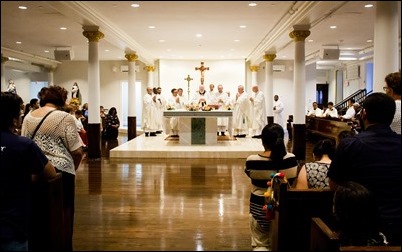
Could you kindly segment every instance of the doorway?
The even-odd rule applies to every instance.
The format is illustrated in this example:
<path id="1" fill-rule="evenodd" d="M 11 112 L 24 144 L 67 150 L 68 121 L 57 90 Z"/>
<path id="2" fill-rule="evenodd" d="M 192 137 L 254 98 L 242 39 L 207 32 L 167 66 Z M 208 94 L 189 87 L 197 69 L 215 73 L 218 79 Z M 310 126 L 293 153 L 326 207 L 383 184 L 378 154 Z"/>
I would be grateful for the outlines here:
<path id="1" fill-rule="evenodd" d="M 326 105 L 328 102 L 328 83 L 324 83 L 326 84 L 316 84 L 316 101 L 318 105 L 318 107 L 322 109 L 324 105 Z"/>

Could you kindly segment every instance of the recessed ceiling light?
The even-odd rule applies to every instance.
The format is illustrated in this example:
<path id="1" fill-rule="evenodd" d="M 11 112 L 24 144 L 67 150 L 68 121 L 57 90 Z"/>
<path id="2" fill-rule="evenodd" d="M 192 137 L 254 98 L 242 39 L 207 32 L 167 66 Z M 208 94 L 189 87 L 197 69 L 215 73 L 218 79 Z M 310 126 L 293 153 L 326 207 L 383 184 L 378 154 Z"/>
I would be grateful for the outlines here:
<path id="1" fill-rule="evenodd" d="M 110 50 L 109 49 L 105 49 L 105 52 L 109 52 Z"/>
<path id="2" fill-rule="evenodd" d="M 67 28 L 65 27 L 60 27 L 60 30 L 67 30 Z"/>
<path id="3" fill-rule="evenodd" d="M 22 44 L 22 42 L 18 41 L 16 41 L 16 44 Z"/>
<path id="4" fill-rule="evenodd" d="M 254 3 L 249 3 L 250 8 L 251 7 L 253 7 L 257 6 L 257 3 L 256 3 L 252 2 Z"/>
<path id="5" fill-rule="evenodd" d="M 45 53 L 49 53 L 49 50 L 44 50 Z"/>
<path id="6" fill-rule="evenodd" d="M 28 9 L 27 8 L 26 6 L 20 6 L 17 8 L 24 10 Z"/>
<path id="7" fill-rule="evenodd" d="M 248 26 L 244 25 L 240 25 L 240 28 L 246 28 Z"/>
<path id="8" fill-rule="evenodd" d="M 338 27 L 334 25 L 333 25 L 329 27 L 332 29 L 334 29 Z"/>
<path id="9" fill-rule="evenodd" d="M 374 7 L 373 6 L 373 4 L 367 4 L 363 7 L 368 8 Z"/>
<path id="10" fill-rule="evenodd" d="M 131 7 L 136 8 L 140 7 L 141 6 L 137 3 L 133 3 L 132 5 L 131 3 Z"/>
<path id="11" fill-rule="evenodd" d="M 234 42 L 238 42 L 241 41 L 237 39 L 235 40 L 234 41 Z"/>
<path id="12" fill-rule="evenodd" d="M 313 42 L 313 40 L 311 39 L 309 39 L 308 42 Z"/>
<path id="13" fill-rule="evenodd" d="M 196 37 L 202 37 L 202 34 L 196 34 Z"/>
<path id="14" fill-rule="evenodd" d="M 161 43 L 164 43 L 166 41 L 162 39 L 158 41 Z"/>
<path id="15" fill-rule="evenodd" d="M 372 43 L 374 41 L 370 39 L 366 41 L 368 43 Z"/>
<path id="16" fill-rule="evenodd" d="M 154 26 L 148 26 L 149 29 L 153 29 L 157 27 Z"/>

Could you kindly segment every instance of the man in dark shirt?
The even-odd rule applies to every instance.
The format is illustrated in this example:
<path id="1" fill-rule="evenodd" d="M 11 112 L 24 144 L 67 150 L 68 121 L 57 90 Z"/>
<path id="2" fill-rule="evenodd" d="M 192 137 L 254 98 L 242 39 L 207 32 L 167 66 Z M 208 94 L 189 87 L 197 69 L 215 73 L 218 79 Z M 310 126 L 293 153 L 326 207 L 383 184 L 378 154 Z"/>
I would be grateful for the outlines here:
<path id="1" fill-rule="evenodd" d="M 331 189 L 336 189 L 337 185 L 347 181 L 354 181 L 360 183 L 371 191 L 374 195 L 379 207 L 381 223 L 381 232 L 385 234 L 390 245 L 400 245 L 401 231 L 400 233 L 401 219 L 401 137 L 391 130 L 390 126 L 395 112 L 395 103 L 392 98 L 383 93 L 373 93 L 366 98 L 363 103 L 360 121 L 362 126 L 363 131 L 355 136 L 346 138 L 341 141 L 338 147 L 329 169 L 328 174 Z"/>

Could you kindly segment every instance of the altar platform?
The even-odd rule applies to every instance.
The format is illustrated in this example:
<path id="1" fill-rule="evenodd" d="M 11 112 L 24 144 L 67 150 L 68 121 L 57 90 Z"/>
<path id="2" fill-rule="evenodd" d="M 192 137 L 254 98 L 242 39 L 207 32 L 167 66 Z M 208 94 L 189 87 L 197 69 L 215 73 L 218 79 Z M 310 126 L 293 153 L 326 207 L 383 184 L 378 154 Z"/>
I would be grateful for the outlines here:
<path id="1" fill-rule="evenodd" d="M 221 159 L 230 159 L 237 158 L 246 159 L 249 155 L 259 153 L 263 151 L 263 147 L 260 139 L 252 138 L 249 136 L 245 138 L 238 138 L 235 140 L 229 140 L 217 141 L 217 143 L 213 145 L 183 145 L 178 142 L 180 141 L 167 141 L 168 135 L 162 133 L 157 135 L 156 137 L 146 137 L 142 134 L 133 139 L 110 150 L 109 156 L 110 160 L 119 159 L 134 159 L 143 158 L 160 159 L 183 158 L 198 158 Z"/>

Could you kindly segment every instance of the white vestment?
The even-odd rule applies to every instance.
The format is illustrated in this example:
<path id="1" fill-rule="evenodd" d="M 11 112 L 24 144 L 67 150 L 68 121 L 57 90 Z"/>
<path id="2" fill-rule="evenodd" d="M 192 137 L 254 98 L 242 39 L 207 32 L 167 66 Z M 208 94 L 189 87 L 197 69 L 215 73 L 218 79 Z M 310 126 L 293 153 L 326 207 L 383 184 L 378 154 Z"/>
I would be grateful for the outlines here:
<path id="1" fill-rule="evenodd" d="M 166 133 L 165 123 L 164 122 L 165 120 L 163 114 L 164 109 L 165 111 L 166 102 L 165 98 L 160 94 L 156 94 L 156 100 L 157 116 L 156 120 L 158 125 L 158 131 L 163 131 Z"/>
<path id="2" fill-rule="evenodd" d="M 274 105 L 273 109 L 274 117 L 274 123 L 276 123 L 282 126 L 283 128 L 283 118 L 282 113 L 284 109 L 284 105 L 283 105 L 282 101 L 278 100 L 279 101 L 274 101 L 273 105 Z"/>
<path id="3" fill-rule="evenodd" d="M 166 107 L 167 110 L 174 110 L 181 109 L 180 99 L 179 96 L 175 96 L 171 95 L 167 100 Z M 170 127 L 169 131 L 167 128 L 167 133 L 170 132 L 170 135 L 178 135 L 178 130 L 179 118 L 177 117 L 169 117 L 169 125 L 165 125 Z"/>
<path id="4" fill-rule="evenodd" d="M 215 95 L 215 100 L 217 105 L 219 105 L 218 110 L 226 110 L 226 106 L 228 106 L 230 102 L 229 101 L 229 97 L 227 93 L 225 92 L 221 92 L 223 93 L 216 92 Z M 229 118 L 227 117 L 218 117 L 217 120 L 218 132 L 225 132 L 228 128 Z"/>
<path id="5" fill-rule="evenodd" d="M 156 96 L 153 94 L 145 94 L 143 98 L 142 117 L 142 121 L 141 125 L 144 132 L 155 132 L 159 130 L 158 125 L 158 121 L 157 119 L 159 114 L 158 109 L 156 106 L 157 102 L 153 101 L 153 96 Z"/>
<path id="6" fill-rule="evenodd" d="M 208 96 L 206 91 L 203 92 L 205 93 L 201 93 L 197 90 L 194 94 L 193 98 L 192 99 L 192 103 L 195 104 L 199 104 L 201 106 L 205 106 L 203 105 L 209 104 Z M 202 99 L 205 99 L 205 104 L 201 104 Z"/>
<path id="7" fill-rule="evenodd" d="M 262 91 L 259 91 L 255 93 L 253 92 L 251 96 L 252 96 L 254 100 L 250 103 L 252 104 L 251 109 L 251 127 L 253 132 L 251 133 L 254 135 L 261 135 L 262 130 L 267 124 L 267 119 L 265 105 L 265 97 Z"/>
<path id="8" fill-rule="evenodd" d="M 250 109 L 250 103 L 247 92 L 244 92 L 237 97 L 237 94 L 233 101 L 233 127 L 235 131 L 235 135 L 242 134 L 248 134 L 249 117 Z"/>

